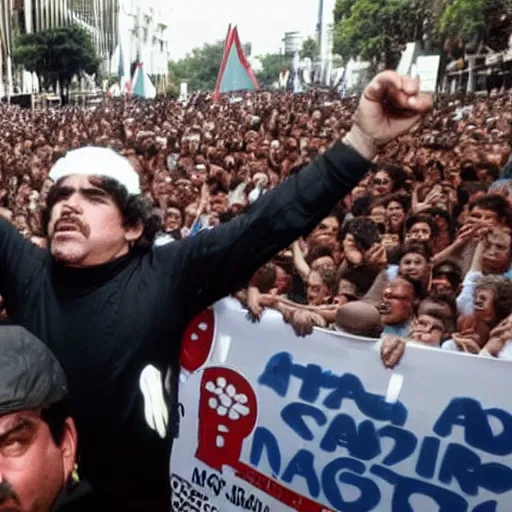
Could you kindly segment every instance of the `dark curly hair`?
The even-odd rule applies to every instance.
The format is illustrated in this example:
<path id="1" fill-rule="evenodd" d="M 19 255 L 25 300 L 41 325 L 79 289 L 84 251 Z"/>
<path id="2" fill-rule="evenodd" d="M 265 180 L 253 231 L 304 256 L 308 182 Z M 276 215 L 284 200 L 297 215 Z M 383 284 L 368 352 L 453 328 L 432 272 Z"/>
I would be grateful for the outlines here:
<path id="1" fill-rule="evenodd" d="M 381 238 L 381 235 L 375 222 L 371 219 L 367 217 L 356 217 L 356 218 L 348 222 L 343 228 L 341 232 L 341 240 L 343 240 L 347 234 L 351 234 L 354 238 L 357 246 L 364 251 L 368 250 L 373 244 L 379 242 Z"/>
<path id="2" fill-rule="evenodd" d="M 92 176 L 88 178 L 92 184 L 106 192 L 112 199 L 120 211 L 123 219 L 123 227 L 135 227 L 140 223 L 143 227 L 143 232 L 140 238 L 135 242 L 134 247 L 144 249 L 151 247 L 155 239 L 156 235 L 161 228 L 161 219 L 153 211 L 153 207 L 150 199 L 141 194 L 134 195 L 128 193 L 127 188 L 114 179 L 102 176 Z M 42 224 L 45 236 L 48 235 L 48 226 L 50 219 L 52 210 L 56 203 L 61 200 L 61 188 L 64 178 L 60 178 L 55 184 L 50 191 L 47 198 L 46 206 L 42 213 Z"/>
<path id="3" fill-rule="evenodd" d="M 437 225 L 431 216 L 422 212 L 408 216 L 405 222 L 405 231 L 408 232 L 415 224 L 420 223 L 424 223 L 429 226 L 431 231 L 432 239 L 439 235 L 439 229 Z"/>
<path id="4" fill-rule="evenodd" d="M 425 242 L 411 242 L 406 244 L 400 248 L 399 255 L 400 253 L 400 259 L 406 255 L 411 253 L 418 254 L 424 257 L 424 259 L 429 263 L 432 257 L 432 252 L 429 247 Z"/>

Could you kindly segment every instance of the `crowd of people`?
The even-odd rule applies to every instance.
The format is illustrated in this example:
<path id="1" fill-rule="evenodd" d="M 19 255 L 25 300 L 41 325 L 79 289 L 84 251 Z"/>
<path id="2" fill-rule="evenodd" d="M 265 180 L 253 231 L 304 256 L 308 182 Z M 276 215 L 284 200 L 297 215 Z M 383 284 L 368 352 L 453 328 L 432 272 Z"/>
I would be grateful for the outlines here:
<path id="1" fill-rule="evenodd" d="M 225 97 L 216 103 L 207 95 L 195 95 L 186 103 L 164 98 L 149 102 L 110 100 L 91 108 L 70 107 L 36 113 L 6 105 L 0 107 L 0 216 L 0 286 L 5 299 L 4 321 L 23 325 L 53 350 L 67 377 L 72 400 L 69 414 L 75 419 L 82 448 L 80 464 L 87 478 L 106 500 L 107 509 L 140 510 L 152 496 L 152 510 L 168 510 L 168 468 L 176 411 L 170 410 L 161 429 L 148 433 L 144 421 L 158 423 L 142 402 L 153 380 L 169 370 L 165 380 L 172 403 L 177 394 L 179 339 L 189 320 L 208 305 L 229 293 L 235 293 L 255 322 L 267 307 L 278 310 L 299 335 L 309 334 L 315 326 L 382 340 L 381 353 L 385 366 L 397 365 L 408 342 L 501 358 L 512 358 L 512 184 L 509 157 L 512 147 L 512 95 L 505 93 L 491 97 L 439 98 L 430 113 L 430 98 L 418 92 L 416 82 L 386 72 L 375 79 L 360 99 L 340 100 L 334 92 L 314 90 L 299 95 L 261 91 Z M 55 458 L 64 461 L 66 479 L 72 477 L 77 440 L 66 409 L 60 421 L 65 434 Z M 37 401 L 16 406 L 39 408 L 45 397 L 38 396 Z M 118 153 L 83 146 L 108 147 Z M 137 482 L 127 495 L 127 482 Z"/>
<path id="2" fill-rule="evenodd" d="M 506 357 L 512 306 L 512 252 L 510 232 L 512 225 L 512 183 L 507 165 L 512 143 L 512 95 L 503 92 L 492 97 L 440 98 L 420 128 L 387 146 L 376 158 L 371 172 L 307 238 L 300 239 L 262 268 L 240 296 L 256 318 L 264 307 L 278 308 L 299 333 L 310 332 L 313 326 L 330 326 L 350 333 L 377 336 L 384 334 L 410 338 L 444 348 Z M 108 146 L 127 156 L 140 177 L 142 189 L 152 203 L 161 223 L 156 245 L 162 245 L 214 227 L 246 211 L 258 198 L 307 164 L 348 132 L 357 101 L 340 99 L 332 92 L 316 90 L 301 94 L 258 92 L 214 102 L 206 95 L 193 96 L 187 103 L 166 99 L 150 102 L 129 102 L 111 100 L 90 109 L 73 107 L 50 111 L 33 112 L 3 105 L 0 145 L 1 215 L 10 220 L 23 235 L 44 248 L 46 240 L 40 217 L 52 182 L 47 178 L 51 167 L 66 151 L 86 145 Z M 442 324 L 442 331 L 425 325 Z"/>

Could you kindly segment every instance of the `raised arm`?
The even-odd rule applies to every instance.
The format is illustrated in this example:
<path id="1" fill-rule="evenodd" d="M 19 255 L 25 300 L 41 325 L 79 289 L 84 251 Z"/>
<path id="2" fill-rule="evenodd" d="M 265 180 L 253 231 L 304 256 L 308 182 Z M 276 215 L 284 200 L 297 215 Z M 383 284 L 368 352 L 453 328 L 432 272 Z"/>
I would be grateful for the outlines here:
<path id="1" fill-rule="evenodd" d="M 293 261 L 295 268 L 303 281 L 307 280 L 310 272 L 310 268 L 307 262 L 301 249 L 298 241 L 297 240 L 293 242 L 291 247 L 292 249 Z"/>
<path id="2" fill-rule="evenodd" d="M 431 97 L 419 93 L 419 82 L 389 71 L 377 76 L 366 89 L 354 118 L 354 125 L 343 142 L 338 142 L 328 151 L 305 168 L 259 199 L 247 213 L 213 230 L 202 232 L 192 238 L 181 242 L 179 258 L 172 258 L 180 262 L 179 269 L 183 290 L 187 295 L 194 310 L 205 306 L 245 284 L 258 267 L 299 237 L 307 235 L 360 180 L 369 169 L 370 161 L 376 154 L 379 147 L 407 132 L 420 123 L 422 114 L 431 107 Z"/>

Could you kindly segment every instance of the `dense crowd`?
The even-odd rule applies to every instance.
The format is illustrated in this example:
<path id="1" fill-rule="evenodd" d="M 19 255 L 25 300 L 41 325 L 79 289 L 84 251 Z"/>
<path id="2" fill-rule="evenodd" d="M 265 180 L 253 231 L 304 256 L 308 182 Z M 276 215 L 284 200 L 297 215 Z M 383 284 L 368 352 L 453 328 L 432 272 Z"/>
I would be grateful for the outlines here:
<path id="1" fill-rule="evenodd" d="M 399 360 L 407 338 L 445 349 L 507 357 L 507 342 L 512 339 L 512 240 L 512 174 L 507 166 L 512 144 L 512 96 L 507 93 L 491 97 L 441 98 L 419 129 L 382 149 L 368 175 L 307 238 L 301 239 L 261 268 L 238 295 L 256 320 L 265 307 L 276 308 L 301 336 L 320 326 L 377 338 L 385 334 L 382 352 L 385 363 L 392 366 Z M 150 198 L 162 224 L 155 244 L 166 244 L 217 226 L 246 211 L 258 198 L 309 163 L 349 130 L 357 101 L 338 99 L 333 92 L 314 91 L 302 94 L 258 92 L 214 102 L 206 95 L 193 96 L 186 104 L 166 99 L 149 102 L 109 100 L 98 106 L 33 112 L 10 106 L 0 106 L 0 214 L 11 221 L 23 235 L 42 247 L 46 242 L 41 216 L 52 183 L 47 177 L 52 166 L 67 150 L 87 145 L 109 146 L 127 156 L 139 175 L 143 192 Z"/>

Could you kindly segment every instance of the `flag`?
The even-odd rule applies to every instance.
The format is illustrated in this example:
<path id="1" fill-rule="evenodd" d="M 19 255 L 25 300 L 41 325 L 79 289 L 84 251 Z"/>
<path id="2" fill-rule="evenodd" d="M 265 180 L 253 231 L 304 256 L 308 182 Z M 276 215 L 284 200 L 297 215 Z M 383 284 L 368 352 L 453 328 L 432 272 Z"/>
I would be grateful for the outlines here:
<path id="1" fill-rule="evenodd" d="M 131 95 L 139 97 L 146 99 L 154 99 L 156 96 L 156 89 L 152 83 L 149 77 L 145 72 L 142 63 L 138 63 L 133 77 L 131 91 Z"/>
<path id="2" fill-rule="evenodd" d="M 120 94 L 125 96 L 130 95 L 130 91 L 131 89 L 130 84 L 130 80 L 129 76 L 126 72 L 125 64 L 125 60 L 122 43 L 120 40 L 119 47 L 118 73 L 120 88 Z"/>
<path id="3" fill-rule="evenodd" d="M 230 25 L 224 47 L 224 52 L 221 63 L 217 80 L 214 96 L 217 100 L 221 93 L 240 90 L 254 90 L 259 88 L 258 83 L 253 71 L 244 54 L 236 26 L 232 29 Z"/>

